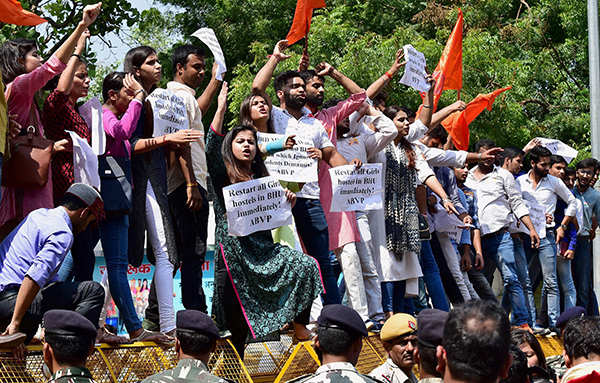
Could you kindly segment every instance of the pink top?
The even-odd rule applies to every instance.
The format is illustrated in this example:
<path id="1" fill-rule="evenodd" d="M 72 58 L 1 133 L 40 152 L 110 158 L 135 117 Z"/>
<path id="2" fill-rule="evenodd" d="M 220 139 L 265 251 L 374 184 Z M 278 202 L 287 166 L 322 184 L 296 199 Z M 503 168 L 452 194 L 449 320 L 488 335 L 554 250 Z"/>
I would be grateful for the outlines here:
<path id="1" fill-rule="evenodd" d="M 330 212 L 332 195 L 331 179 L 329 175 L 330 166 L 325 161 L 319 161 L 319 175 L 320 199 L 326 218 L 329 230 L 329 249 L 332 251 L 352 242 L 358 242 L 361 240 L 354 212 Z M 338 123 L 342 121 L 359 108 L 366 98 L 366 92 L 362 92 L 354 95 L 332 107 L 319 111 L 315 116 L 324 126 L 334 147 L 337 142 L 336 128 Z"/>
<path id="2" fill-rule="evenodd" d="M 142 102 L 134 98 L 130 103 L 128 108 L 120 121 L 114 113 L 105 107 L 103 107 L 103 127 L 107 136 L 106 153 L 104 154 L 119 157 L 131 157 L 131 147 L 129 139 L 135 130 L 142 110 Z"/>
<path id="3" fill-rule="evenodd" d="M 30 111 L 35 95 L 46 83 L 65 69 L 66 65 L 59 60 L 56 56 L 52 56 L 48 61 L 31 72 L 16 77 L 7 87 L 6 93 L 9 97 L 7 101 L 9 113 L 17 115 L 16 121 L 25 128 L 30 124 Z M 2 200 L 0 204 L 0 226 L 14 218 L 23 218 L 30 212 L 39 208 L 53 208 L 53 204 L 51 167 L 50 167 L 48 182 L 44 187 L 24 190 L 6 187 L 2 191 Z M 22 216 L 17 217 L 16 194 L 22 194 Z M 39 133 L 44 136 L 44 131 L 38 109 L 34 108 L 39 126 Z"/>

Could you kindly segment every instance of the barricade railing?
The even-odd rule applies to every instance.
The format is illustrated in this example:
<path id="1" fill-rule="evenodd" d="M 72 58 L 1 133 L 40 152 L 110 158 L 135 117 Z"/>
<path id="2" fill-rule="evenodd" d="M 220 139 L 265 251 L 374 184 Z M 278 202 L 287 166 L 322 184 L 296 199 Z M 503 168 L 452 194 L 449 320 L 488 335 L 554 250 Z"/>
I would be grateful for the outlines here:
<path id="1" fill-rule="evenodd" d="M 313 373 L 321 365 L 318 356 L 310 341 L 294 343 L 290 335 L 282 335 L 279 342 L 250 343 L 246 347 L 243 361 L 228 339 L 219 341 L 215 351 L 211 357 L 208 366 L 213 374 L 240 383 L 268 382 L 283 383 L 302 375 Z M 126 382 L 138 382 L 151 375 L 173 367 L 178 363 L 174 348 L 161 347 L 152 342 L 139 342 L 132 344 L 115 347 L 103 344 L 95 347 L 87 362 L 87 366 L 97 383 Z M 47 381 L 42 372 L 43 361 L 41 345 L 28 346 L 26 361 L 17 361 L 10 353 L 0 352 L 0 382 L 13 383 L 30 383 Z M 356 367 L 359 372 L 366 374 L 387 360 L 387 354 L 378 336 L 372 334 L 364 340 L 360 356 Z M 559 355 L 563 349 L 561 340 L 557 338 L 537 337 L 546 356 Z"/>

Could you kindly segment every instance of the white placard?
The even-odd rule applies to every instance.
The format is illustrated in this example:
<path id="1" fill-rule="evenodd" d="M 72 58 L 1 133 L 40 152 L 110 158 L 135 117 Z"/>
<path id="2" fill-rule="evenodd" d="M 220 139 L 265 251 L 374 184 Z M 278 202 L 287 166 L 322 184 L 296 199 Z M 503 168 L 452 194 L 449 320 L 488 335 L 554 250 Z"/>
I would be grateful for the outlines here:
<path id="1" fill-rule="evenodd" d="M 147 98 L 151 105 L 153 113 L 154 129 L 153 137 L 157 137 L 168 134 L 177 132 L 177 131 L 189 128 L 189 120 L 186 109 L 184 99 L 168 89 L 156 88 Z"/>
<path id="2" fill-rule="evenodd" d="M 411 45 L 409 43 L 403 47 L 404 51 L 404 58 L 406 61 L 405 69 L 403 77 L 400 79 L 400 83 L 411 87 L 420 92 L 425 92 L 429 91 L 430 85 L 426 80 L 426 60 L 424 54 L 418 51 Z"/>
<path id="3" fill-rule="evenodd" d="M 329 169 L 332 185 L 332 201 L 330 211 L 334 212 L 347 211 L 358 211 L 383 209 L 382 192 L 382 163 L 365 164 L 357 170 L 354 165 L 348 165 L 336 167 Z"/>
<path id="4" fill-rule="evenodd" d="M 227 72 L 224 55 L 221 47 L 217 39 L 213 29 L 209 28 L 201 28 L 191 35 L 198 38 L 208 46 L 212 53 L 219 68 L 216 76 L 216 80 L 223 81 L 223 73 Z"/>
<path id="5" fill-rule="evenodd" d="M 102 155 L 105 153 L 106 141 L 106 135 L 103 126 L 103 111 L 102 104 L 95 96 L 79 107 L 78 111 L 85 121 L 92 134 L 91 145 L 92 149 L 96 155 Z"/>
<path id="6" fill-rule="evenodd" d="M 73 161 L 74 181 L 88 185 L 100 190 L 101 183 L 98 171 L 98 156 L 90 146 L 85 139 L 82 138 L 74 132 L 67 130 L 70 136 L 73 146 Z"/>
<path id="7" fill-rule="evenodd" d="M 286 197 L 284 189 L 276 178 L 269 176 L 250 181 L 233 184 L 222 189 L 227 212 L 228 230 L 229 235 L 236 236 L 245 236 L 258 231 L 269 230 L 291 224 L 292 220 L 291 206 Z"/>
<path id="8" fill-rule="evenodd" d="M 314 147 L 314 143 L 308 138 L 295 135 L 294 139 L 296 143 L 292 149 L 282 151 L 266 157 L 264 161 L 270 175 L 282 181 L 303 183 L 318 182 L 318 159 L 310 159 L 307 149 Z M 288 137 L 284 135 L 264 133 L 258 132 L 258 142 L 260 146 Z"/>
<path id="9" fill-rule="evenodd" d="M 548 149 L 552 154 L 562 156 L 568 164 L 569 163 L 578 156 L 578 151 L 566 144 L 559 140 L 540 137 L 534 138 L 540 141 L 540 145 Z M 527 144 L 529 145 L 533 139 Z"/>

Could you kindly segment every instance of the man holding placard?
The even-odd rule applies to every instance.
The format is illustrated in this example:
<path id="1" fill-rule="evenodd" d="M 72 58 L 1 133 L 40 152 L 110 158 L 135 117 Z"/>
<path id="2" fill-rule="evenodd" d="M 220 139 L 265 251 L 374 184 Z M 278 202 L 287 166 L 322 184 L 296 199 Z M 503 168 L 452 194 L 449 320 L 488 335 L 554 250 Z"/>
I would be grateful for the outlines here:
<path id="1" fill-rule="evenodd" d="M 311 138 L 315 148 L 319 149 L 323 160 L 333 167 L 349 164 L 345 158 L 339 154 L 331 142 L 321 122 L 312 116 L 309 110 L 305 108 L 306 100 L 306 83 L 297 71 L 286 71 L 275 78 L 275 89 L 280 102 L 280 107 L 274 106 L 271 112 L 274 130 L 279 134 L 294 134 L 298 137 Z M 320 191 L 318 182 L 310 182 L 305 184 L 297 195 L 298 199 L 293 211 L 299 234 L 302 239 L 307 252 L 318 260 L 323 277 L 325 287 L 324 304 L 340 303 L 341 299 L 338 293 L 336 279 L 329 258 L 329 235 L 324 213 L 319 198 Z M 273 53 L 266 64 L 259 72 L 253 82 L 253 89 L 260 91 L 265 91 L 272 77 L 278 63 L 290 57 L 282 52 L 287 48 L 287 41 L 283 40 L 277 43 Z"/>
<path id="2" fill-rule="evenodd" d="M 170 212 L 175 229 L 177 251 L 181 260 L 181 277 L 182 301 L 185 308 L 207 312 L 206 300 L 202 284 L 202 267 L 205 258 L 209 208 L 207 193 L 207 170 L 204 139 L 202 138 L 171 153 L 169 160 L 170 164 L 167 173 L 167 189 Z M 213 65 L 213 72 L 211 80 L 202 94 L 196 99 L 196 90 L 201 84 L 204 78 L 205 70 L 204 52 L 201 48 L 191 45 L 184 45 L 174 49 L 172 62 L 175 78 L 167 84 L 167 90 L 180 98 L 183 103 L 184 116 L 190 128 L 204 133 L 202 117 L 209 107 L 221 83 L 216 77 L 217 64 Z M 145 319 L 158 323 L 158 305 L 155 290 L 151 290 Z"/>

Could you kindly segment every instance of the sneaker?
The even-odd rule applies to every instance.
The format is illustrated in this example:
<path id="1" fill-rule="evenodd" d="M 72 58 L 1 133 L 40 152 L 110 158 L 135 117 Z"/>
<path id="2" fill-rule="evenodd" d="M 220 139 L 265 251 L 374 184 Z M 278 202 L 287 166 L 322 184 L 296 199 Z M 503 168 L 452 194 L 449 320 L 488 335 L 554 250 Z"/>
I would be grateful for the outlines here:
<path id="1" fill-rule="evenodd" d="M 161 330 L 160 329 L 159 325 L 147 319 L 144 319 L 142 323 L 142 327 L 146 330 L 153 332 L 157 332 Z"/>
<path id="2" fill-rule="evenodd" d="M 233 336 L 229 330 L 222 330 L 224 331 L 219 331 L 219 337 L 222 339 L 229 338 Z"/>
<path id="3" fill-rule="evenodd" d="M 382 324 L 376 321 L 370 319 L 365 322 L 366 327 L 369 332 L 376 333 L 380 333 L 383 326 Z"/>
<path id="4" fill-rule="evenodd" d="M 550 333 L 550 331 L 549 329 L 537 326 L 535 326 L 534 325 L 533 330 L 534 335 L 546 336 L 546 335 Z"/>
<path id="5" fill-rule="evenodd" d="M 548 333 L 544 335 L 547 337 L 556 337 L 560 334 L 560 330 L 554 327 L 552 327 L 548 329 Z"/>

